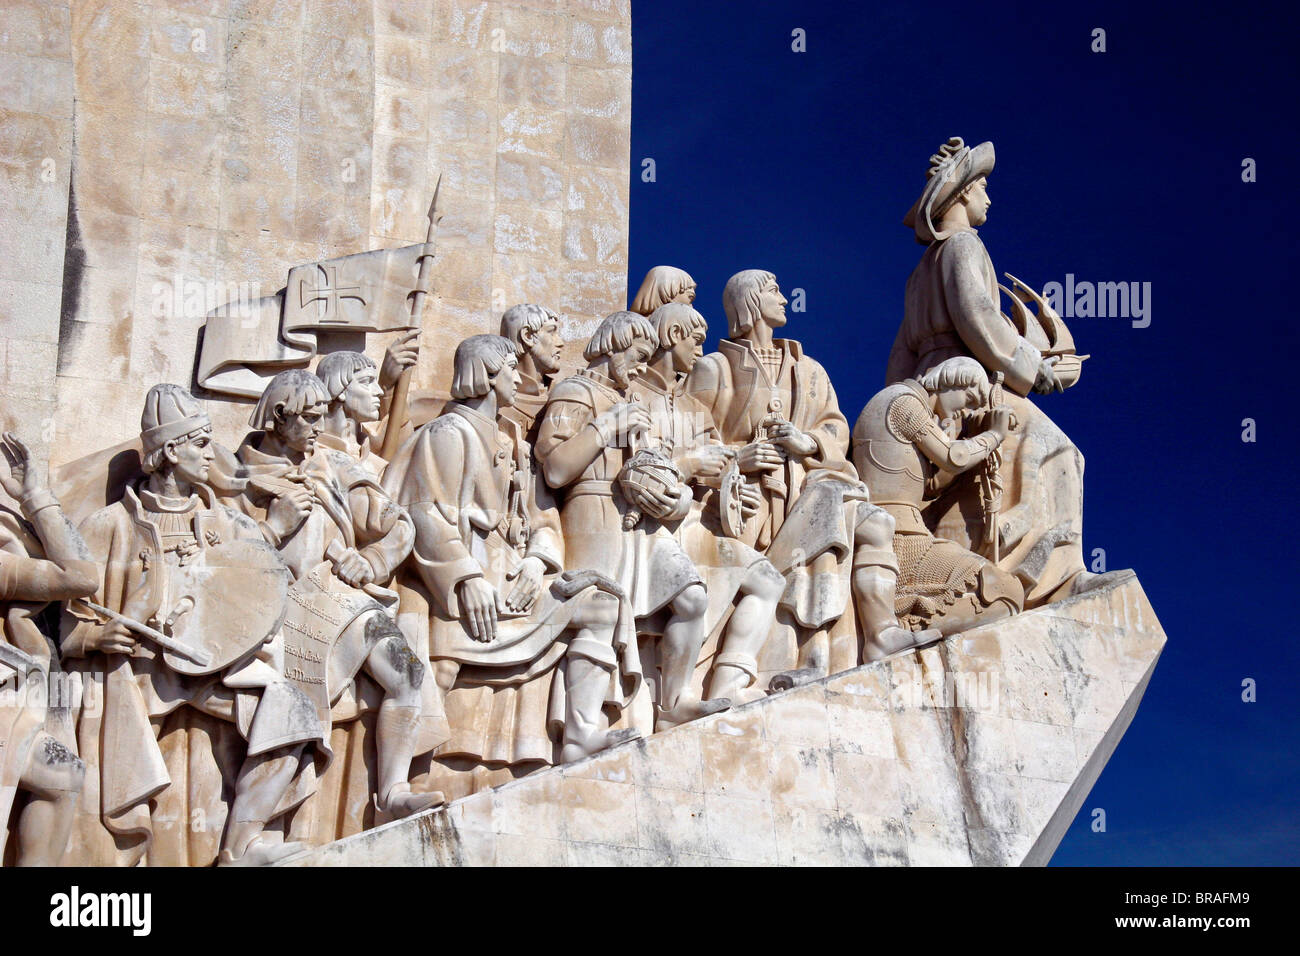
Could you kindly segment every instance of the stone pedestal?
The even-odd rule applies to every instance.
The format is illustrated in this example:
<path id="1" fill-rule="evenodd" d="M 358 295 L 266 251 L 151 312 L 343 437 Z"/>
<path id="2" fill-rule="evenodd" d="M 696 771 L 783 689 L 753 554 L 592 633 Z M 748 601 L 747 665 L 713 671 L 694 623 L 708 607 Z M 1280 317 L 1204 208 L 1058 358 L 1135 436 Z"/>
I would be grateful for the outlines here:
<path id="1" fill-rule="evenodd" d="M 802 865 L 1046 865 L 1136 711 L 1166 639 L 1136 577 L 1128 572 L 1094 591 L 962 634 L 932 648 L 852 670 L 800 688 L 457 801 L 448 807 L 327 845 L 292 861 L 298 865 Z"/>

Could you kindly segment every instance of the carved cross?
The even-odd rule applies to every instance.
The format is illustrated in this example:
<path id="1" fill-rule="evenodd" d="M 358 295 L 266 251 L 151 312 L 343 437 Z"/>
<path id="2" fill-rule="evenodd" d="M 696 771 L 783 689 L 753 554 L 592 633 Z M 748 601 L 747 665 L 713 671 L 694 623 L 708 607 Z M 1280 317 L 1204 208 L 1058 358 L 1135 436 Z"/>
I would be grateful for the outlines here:
<path id="1" fill-rule="evenodd" d="M 339 286 L 336 266 L 322 267 L 319 268 L 324 275 L 325 281 L 321 288 L 307 289 L 307 279 L 300 279 L 300 307 L 304 308 L 314 302 L 325 301 L 324 313 L 319 317 L 322 322 L 339 322 L 344 321 L 339 315 L 340 299 L 351 298 L 365 304 L 361 286 Z"/>

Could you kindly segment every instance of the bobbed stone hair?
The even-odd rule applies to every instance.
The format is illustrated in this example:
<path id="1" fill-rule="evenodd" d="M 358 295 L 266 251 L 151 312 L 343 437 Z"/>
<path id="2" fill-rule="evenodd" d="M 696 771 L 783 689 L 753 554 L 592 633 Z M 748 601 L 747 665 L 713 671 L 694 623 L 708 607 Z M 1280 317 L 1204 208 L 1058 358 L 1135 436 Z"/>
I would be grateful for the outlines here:
<path id="1" fill-rule="evenodd" d="M 331 402 L 339 398 L 348 387 L 356 374 L 364 369 L 377 368 L 375 361 L 363 353 L 352 351 L 341 351 L 328 354 L 322 357 L 317 366 L 315 374 L 323 384 Z"/>
<path id="2" fill-rule="evenodd" d="M 760 318 L 759 296 L 765 284 L 776 279 L 774 275 L 766 270 L 748 269 L 733 275 L 727 282 L 723 292 L 723 304 L 728 323 L 728 337 L 734 339 L 742 336 L 749 331 Z"/>
<path id="3" fill-rule="evenodd" d="M 323 382 L 314 374 L 304 369 L 290 369 L 277 374 L 268 383 L 250 419 L 251 427 L 265 431 L 273 430 L 275 423 L 275 410 L 280 407 L 287 414 L 299 414 L 316 404 L 326 404 L 331 400 Z"/>
<path id="4" fill-rule="evenodd" d="M 919 378 L 918 383 L 929 392 L 933 393 L 955 388 L 965 388 L 973 386 L 989 386 L 988 374 L 982 365 L 975 359 L 967 356 L 957 356 L 948 359 L 931 369 Z"/>
<path id="5" fill-rule="evenodd" d="M 586 360 L 591 361 L 626 350 L 639 338 L 654 343 L 658 342 L 658 336 L 654 327 L 646 317 L 631 311 L 620 311 L 612 313 L 602 320 L 588 342 L 583 353 Z"/>
<path id="6" fill-rule="evenodd" d="M 454 356 L 454 367 L 451 398 L 461 400 L 482 397 L 491 390 L 491 377 L 502 369 L 508 359 L 516 356 L 516 346 L 510 339 L 495 334 L 480 334 L 466 338 L 457 346 Z"/>
<path id="7" fill-rule="evenodd" d="M 698 330 L 707 331 L 707 323 L 703 316 L 689 304 L 670 302 L 660 306 L 650 315 L 648 320 L 656 329 L 658 345 L 662 349 L 669 349 Z"/>
<path id="8" fill-rule="evenodd" d="M 521 338 L 524 329 L 534 333 L 539 332 L 548 321 L 558 321 L 558 315 L 546 307 L 531 303 L 524 303 L 513 306 L 502 315 L 500 335 L 510 340 L 515 346 L 517 354 L 522 355 L 524 350 Z"/>
<path id="9" fill-rule="evenodd" d="M 684 270 L 670 266 L 655 266 L 647 273 L 631 307 L 631 311 L 648 317 L 659 307 L 670 302 L 679 295 L 696 286 L 695 280 Z"/>

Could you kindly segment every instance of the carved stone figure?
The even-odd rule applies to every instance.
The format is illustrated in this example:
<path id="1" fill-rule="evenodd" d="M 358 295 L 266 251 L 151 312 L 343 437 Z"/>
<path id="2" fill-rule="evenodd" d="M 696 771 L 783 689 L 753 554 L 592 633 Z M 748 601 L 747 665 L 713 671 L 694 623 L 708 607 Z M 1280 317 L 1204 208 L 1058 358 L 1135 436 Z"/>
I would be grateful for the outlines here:
<path id="1" fill-rule="evenodd" d="M 706 626 L 712 648 L 717 650 L 708 687 L 709 697 L 744 702 L 765 695 L 767 688 L 755 686 L 759 671 L 758 657 L 768 636 L 786 582 L 769 561 L 753 549 L 725 532 L 718 508 L 727 507 L 720 492 L 723 474 L 736 458 L 734 450 L 722 443 L 709 411 L 682 388 L 684 379 L 700 357 L 708 326 L 702 316 L 687 303 L 671 302 L 656 309 L 649 318 L 656 331 L 658 346 L 645 371 L 632 385 L 633 398 L 643 402 L 651 418 L 645 441 L 662 449 L 681 471 L 683 481 L 693 488 L 694 499 L 689 512 L 680 520 L 664 519 L 663 525 L 671 530 L 706 579 L 709 602 Z M 758 490 L 740 481 L 737 485 L 737 509 L 746 516 L 756 513 L 761 503 Z M 719 636 L 714 632 L 725 618 L 725 631 Z"/>
<path id="2" fill-rule="evenodd" d="M 422 687 L 427 670 L 393 620 L 397 594 L 384 587 L 410 552 L 415 536 L 411 519 L 356 458 L 318 445 L 330 397 L 317 376 L 297 369 L 279 373 L 268 385 L 250 420 L 255 431 L 236 452 L 248 481 L 242 502 L 287 563 L 293 578 L 285 630 L 291 664 L 287 673 L 312 699 L 324 724 L 349 722 L 380 697 L 376 719 L 376 806 L 395 818 L 443 803 L 442 793 L 413 793 L 408 780 L 413 756 L 437 744 L 437 714 L 422 722 Z M 313 842 L 327 836 L 335 821 L 311 807 Z M 352 784 L 339 785 L 340 799 L 351 805 Z"/>
<path id="3" fill-rule="evenodd" d="M 647 273 L 631 307 L 631 311 L 648 317 L 660 306 L 670 303 L 679 303 L 689 305 L 694 301 L 696 294 L 696 282 L 686 271 L 670 266 L 655 266 Z"/>
<path id="4" fill-rule="evenodd" d="M 925 189 L 903 221 L 927 249 L 907 283 L 904 316 L 889 359 L 886 380 L 890 384 L 922 376 L 948 358 L 963 355 L 975 358 L 1013 393 L 1006 400 L 1020 425 L 1004 444 L 1006 509 L 991 522 L 977 503 L 978 487 L 974 481 L 957 482 L 926 514 L 935 532 L 997 561 L 998 565 L 1017 574 L 1025 586 L 1027 607 L 1095 584 L 1094 576 L 1084 570 L 1082 554 L 1082 456 L 1064 434 L 1025 396 L 1062 390 L 1078 381 L 1081 363 L 1064 323 L 1040 297 L 1038 315 L 1031 314 L 1024 303 L 1035 299 L 1019 281 L 1012 297 L 1013 318 L 1001 313 L 996 271 L 977 231 L 988 215 L 987 179 L 995 163 L 993 144 L 987 142 L 971 148 L 955 137 L 931 157 Z"/>
<path id="5" fill-rule="evenodd" d="M 853 615 L 844 614 L 849 601 L 851 565 L 878 569 L 879 584 L 861 606 L 872 613 L 874 630 L 895 626 L 892 589 L 896 566 L 892 550 L 893 520 L 884 510 L 869 504 L 867 491 L 848 460 L 849 430 L 826 372 L 792 340 L 773 338 L 774 330 L 786 325 L 785 302 L 774 275 L 762 270 L 746 270 L 731 277 L 722 295 L 730 333 L 717 352 L 699 359 L 688 377 L 685 390 L 709 409 L 723 441 L 737 449 L 737 469 L 761 494 L 757 514 L 745 521 L 741 540 L 763 552 L 788 582 L 780 605 L 799 638 L 798 671 L 777 681 L 778 688 L 856 665 L 858 652 Z"/>
<path id="6" fill-rule="evenodd" d="M 385 488 L 408 509 L 416 527 L 415 553 L 401 583 L 403 621 L 419 629 L 418 645 L 433 662 L 439 688 L 443 691 L 451 738 L 436 751 L 441 762 L 455 770 L 469 764 L 522 771 L 581 758 L 620 738 L 608 728 L 637 691 L 641 678 L 631 614 L 620 589 L 595 566 L 585 565 L 568 553 L 551 493 L 536 475 L 521 424 L 503 413 L 513 404 L 520 382 L 515 343 L 499 335 L 478 335 L 462 341 L 456 351 L 452 399 L 440 417 L 422 427 L 399 450 L 385 477 Z"/>
<path id="7" fill-rule="evenodd" d="M 351 459 L 356 459 L 376 480 L 381 476 L 386 463 L 378 454 L 378 448 L 366 426 L 379 422 L 385 392 L 376 363 L 362 352 L 340 351 L 323 356 L 317 366 L 316 373 L 330 398 L 317 440 L 321 447 L 339 452 Z"/>
<path id="8" fill-rule="evenodd" d="M 644 402 L 637 402 L 630 388 L 656 350 L 659 336 L 644 316 L 618 311 L 602 321 L 583 351 L 590 367 L 554 385 L 542 420 L 535 453 L 548 485 L 563 493 L 561 520 L 569 566 L 605 569 L 629 595 L 638 621 L 638 632 L 663 634 L 658 643 L 659 679 L 654 727 L 662 729 L 729 706 L 729 700 L 701 701 L 691 688 L 691 680 L 706 634 L 707 593 L 700 574 L 664 522 L 685 519 L 694 500 L 690 487 L 681 481 L 671 461 L 643 444 L 652 423 Z M 648 717 L 637 717 L 643 730 Z"/>
<path id="9" fill-rule="evenodd" d="M 78 533 L 63 515 L 58 501 L 40 481 L 26 446 L 11 432 L 0 438 L 6 468 L 0 474 L 0 485 L 21 507 L 21 515 L 0 507 L 0 863 L 12 858 L 17 865 L 52 866 L 60 864 L 73 823 L 77 797 L 84 783 L 85 765 L 57 734 L 61 731 L 48 708 L 53 691 L 59 687 L 59 659 L 51 643 L 38 627 L 35 618 L 48 602 L 88 596 L 98 587 L 98 574 Z M 25 799 L 14 826 L 15 844 L 8 844 L 11 809 Z"/>
<path id="10" fill-rule="evenodd" d="M 514 404 L 502 409 L 502 414 L 520 425 L 524 436 L 531 442 L 535 437 L 534 424 L 546 405 L 552 378 L 560 369 L 562 341 L 559 334 L 559 317 L 548 308 L 535 304 L 520 304 L 508 309 L 502 316 L 500 334 L 511 341 L 516 348 L 520 381 Z"/>
<path id="11" fill-rule="evenodd" d="M 123 499 L 87 517 L 80 531 L 99 570 L 93 604 L 71 603 L 60 649 L 69 668 L 93 685 L 76 712 L 78 749 L 90 768 L 68 862 L 79 864 L 210 864 L 217 855 L 213 836 L 221 836 L 221 860 L 226 863 L 263 864 L 303 848 L 265 836 L 268 824 L 302 802 L 315 786 L 317 748 L 304 755 L 304 745 L 321 742 L 322 733 L 303 694 L 283 677 L 280 666 L 284 649 L 277 630 L 285 612 L 287 571 L 250 519 L 217 503 L 205 483 L 214 457 L 210 421 L 198 403 L 179 385 L 156 385 L 148 392 L 141 420 L 144 480 L 128 488 Z M 241 738 L 236 745 L 207 721 L 190 722 L 189 709 L 228 725 Z M 212 741 L 211 750 L 186 754 L 192 727 Z M 223 777 L 234 794 L 227 811 L 222 794 Z"/>
<path id="12" fill-rule="evenodd" d="M 872 490 L 873 500 L 895 518 L 894 550 L 899 560 L 896 607 L 901 621 L 913 628 L 909 640 L 896 642 L 897 632 L 864 635 L 864 655 L 869 661 L 935 641 L 946 635 L 1020 611 L 1024 594 L 1018 579 L 956 543 L 932 535 L 921 516 L 925 500 L 958 475 L 987 464 L 1010 430 L 1011 412 L 1004 404 L 988 409 L 989 382 L 984 368 L 972 358 L 955 356 L 926 373 L 919 382 L 911 379 L 886 387 L 868 402 L 853 429 L 853 459 L 858 472 Z M 988 428 L 967 438 L 957 437 L 964 424 L 985 421 Z"/>

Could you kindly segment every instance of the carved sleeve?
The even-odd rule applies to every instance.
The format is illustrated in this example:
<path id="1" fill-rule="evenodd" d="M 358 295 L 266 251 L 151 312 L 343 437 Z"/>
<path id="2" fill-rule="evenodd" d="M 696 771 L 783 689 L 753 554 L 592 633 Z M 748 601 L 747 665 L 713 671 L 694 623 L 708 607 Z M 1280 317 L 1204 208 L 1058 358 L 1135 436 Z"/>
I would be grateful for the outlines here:
<path id="1" fill-rule="evenodd" d="M 374 570 L 376 583 L 382 584 L 389 580 L 400 564 L 410 554 L 415 538 L 415 528 L 410 516 L 405 509 L 398 505 L 376 485 L 368 483 L 353 486 L 349 491 L 349 503 L 360 551 Z"/>
<path id="2" fill-rule="evenodd" d="M 28 516 L 46 553 L 45 558 L 0 553 L 0 600 L 15 600 L 39 603 L 88 596 L 95 592 L 99 584 L 98 569 L 90 559 L 85 545 L 52 496 L 46 491 L 39 496 L 22 502 L 24 511 Z"/>
<path id="3" fill-rule="evenodd" d="M 825 395 L 812 426 L 806 431 L 817 445 L 817 451 L 804 460 L 805 468 L 823 468 L 839 471 L 852 471 L 852 466 L 848 461 L 850 430 L 846 419 L 839 410 L 837 398 L 829 377 L 820 364 L 807 360 L 813 365 L 812 378 L 814 393 Z"/>
<path id="4" fill-rule="evenodd" d="M 604 442 L 594 425 L 595 413 L 584 387 L 567 381 L 555 387 L 551 399 L 544 412 L 534 451 L 546 481 L 553 488 L 563 488 L 577 479 L 604 450 Z"/>
<path id="5" fill-rule="evenodd" d="M 987 255 L 980 240 L 973 232 L 958 232 L 946 241 L 938 262 L 948 312 L 956 331 L 973 356 L 992 372 L 1004 372 L 1008 388 L 1023 396 L 1032 390 L 1041 360 L 1041 353 L 1023 338 L 1008 319 L 1002 315 L 997 302 L 990 294 L 985 269 Z"/>
<path id="6" fill-rule="evenodd" d="M 897 438 L 914 443 L 936 467 L 949 474 L 959 474 L 985 459 L 1000 443 L 1001 439 L 994 432 L 986 432 L 971 439 L 953 441 L 944 433 L 918 397 L 906 393 L 890 403 L 887 422 L 890 430 Z"/>

